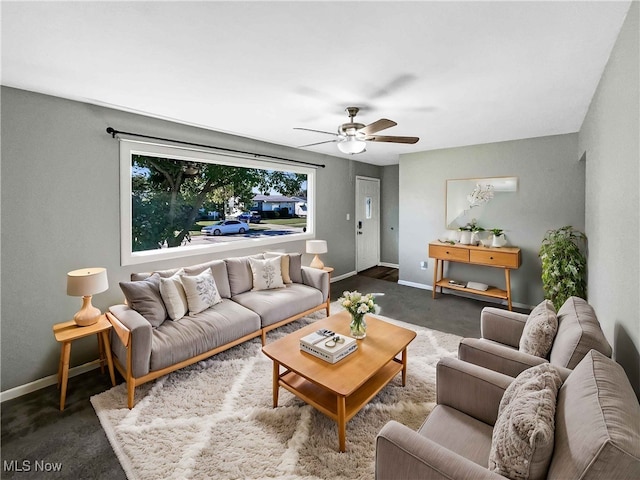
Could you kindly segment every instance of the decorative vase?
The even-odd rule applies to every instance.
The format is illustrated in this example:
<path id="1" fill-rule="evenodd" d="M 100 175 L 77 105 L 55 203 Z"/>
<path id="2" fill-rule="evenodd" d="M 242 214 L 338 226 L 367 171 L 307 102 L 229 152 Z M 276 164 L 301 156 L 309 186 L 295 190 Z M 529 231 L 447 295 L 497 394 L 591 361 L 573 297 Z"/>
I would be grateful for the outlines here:
<path id="1" fill-rule="evenodd" d="M 492 243 L 491 247 L 501 247 L 505 245 L 506 245 L 506 241 L 504 233 L 500 235 L 493 235 Z"/>
<path id="2" fill-rule="evenodd" d="M 352 337 L 358 339 L 362 339 L 366 337 L 366 330 L 367 326 L 364 318 L 365 314 L 353 314 L 352 312 L 351 317 L 352 317 L 350 325 L 350 331 Z"/>
<path id="3" fill-rule="evenodd" d="M 467 245 L 471 244 L 472 238 L 472 232 L 470 231 L 463 230 L 462 232 L 461 230 L 460 238 L 459 242 L 462 244 Z"/>

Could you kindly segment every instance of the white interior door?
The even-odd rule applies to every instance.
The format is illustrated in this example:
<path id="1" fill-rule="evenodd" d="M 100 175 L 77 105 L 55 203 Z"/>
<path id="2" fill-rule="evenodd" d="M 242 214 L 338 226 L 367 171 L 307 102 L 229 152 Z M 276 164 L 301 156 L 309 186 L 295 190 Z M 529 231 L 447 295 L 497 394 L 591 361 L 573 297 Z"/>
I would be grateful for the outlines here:
<path id="1" fill-rule="evenodd" d="M 379 265 L 380 247 L 380 179 L 357 176 L 356 181 L 356 267 L 358 272 Z"/>

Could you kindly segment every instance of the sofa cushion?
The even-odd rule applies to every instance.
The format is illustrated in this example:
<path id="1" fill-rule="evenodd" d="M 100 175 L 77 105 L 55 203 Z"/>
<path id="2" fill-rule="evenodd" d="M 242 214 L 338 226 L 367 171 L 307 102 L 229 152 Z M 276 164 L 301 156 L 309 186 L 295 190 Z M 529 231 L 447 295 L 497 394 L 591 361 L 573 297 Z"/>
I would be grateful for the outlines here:
<path id="1" fill-rule="evenodd" d="M 302 253 L 288 253 L 289 257 L 290 267 L 289 271 L 292 282 L 297 283 L 303 283 L 302 272 Z"/>
<path id="2" fill-rule="evenodd" d="M 253 288 L 253 276 L 249 262 L 249 258 L 248 256 L 225 259 L 228 275 L 231 297 L 249 291 Z M 251 257 L 254 258 L 263 259 L 265 255 L 259 254 Z"/>
<path id="3" fill-rule="evenodd" d="M 252 290 L 265 290 L 284 287 L 281 269 L 281 256 L 268 259 L 256 259 L 250 258 L 249 261 L 252 273 L 253 282 L 253 286 Z"/>
<path id="4" fill-rule="evenodd" d="M 210 269 L 206 269 L 199 274 L 195 276 L 184 275 L 181 280 L 186 294 L 189 312 L 191 316 L 195 315 L 209 308 L 222 301 L 221 297 L 216 286 L 212 273 Z"/>
<path id="5" fill-rule="evenodd" d="M 592 349 L 573 370 L 558 393 L 556 420 L 555 453 L 549 469 L 548 479 L 579 478 L 583 480 L 640 478 L 640 406 L 623 368 L 614 361 Z"/>
<path id="6" fill-rule="evenodd" d="M 554 449 L 554 422 L 557 392 L 562 382 L 555 368 L 548 362 L 523 371 L 507 388 L 500 403 L 497 420 L 494 426 L 488 466 L 490 470 L 513 480 L 526 479 L 536 480 L 545 478 Z"/>
<path id="7" fill-rule="evenodd" d="M 169 278 L 160 278 L 160 294 L 167 310 L 168 315 L 171 320 L 178 320 L 186 315 L 188 311 L 188 304 L 186 294 L 180 277 L 184 274 L 184 269 L 181 269 Z"/>
<path id="8" fill-rule="evenodd" d="M 186 316 L 178 322 L 165 322 L 158 328 L 153 330 L 150 363 L 150 370 L 154 371 L 171 366 L 258 331 L 260 327 L 260 319 L 255 313 L 228 299 L 223 299 L 220 303 L 194 316 Z"/>
<path id="9" fill-rule="evenodd" d="M 605 337 L 592 307 L 584 300 L 578 297 L 569 297 L 559 310 L 557 315 L 558 323 L 558 329 L 550 355 L 550 363 L 573 369 L 590 350 L 594 349 L 610 357 L 612 352 L 611 347 Z"/>
<path id="10" fill-rule="evenodd" d="M 272 290 L 250 291 L 234 296 L 232 300 L 257 313 L 261 318 L 263 327 L 268 326 L 312 308 L 316 307 L 323 302 L 322 293 L 317 289 L 297 283 L 293 283 L 282 288 Z"/>
<path id="11" fill-rule="evenodd" d="M 528 354 L 543 358 L 547 358 L 549 352 L 552 346 L 557 330 L 558 323 L 555 309 L 551 301 L 545 299 L 532 310 L 526 321 L 519 344 L 519 350 Z"/>
<path id="12" fill-rule="evenodd" d="M 491 446 L 492 430 L 491 426 L 447 405 L 436 405 L 418 432 L 419 434 L 436 442 L 451 451 L 484 467 L 487 465 Z"/>
<path id="13" fill-rule="evenodd" d="M 206 269 L 210 269 L 213 275 L 219 293 L 222 298 L 230 298 L 231 294 L 229 284 L 228 274 L 225 261 L 223 260 L 214 260 L 209 262 L 199 264 L 184 268 L 185 273 L 192 276 L 200 274 Z"/>
<path id="14" fill-rule="evenodd" d="M 134 310 L 141 314 L 153 327 L 157 327 L 161 325 L 167 317 L 167 312 L 160 293 L 160 275 L 156 273 L 143 280 L 128 282 L 120 282 L 119 284 L 125 296 L 128 305 Z"/>

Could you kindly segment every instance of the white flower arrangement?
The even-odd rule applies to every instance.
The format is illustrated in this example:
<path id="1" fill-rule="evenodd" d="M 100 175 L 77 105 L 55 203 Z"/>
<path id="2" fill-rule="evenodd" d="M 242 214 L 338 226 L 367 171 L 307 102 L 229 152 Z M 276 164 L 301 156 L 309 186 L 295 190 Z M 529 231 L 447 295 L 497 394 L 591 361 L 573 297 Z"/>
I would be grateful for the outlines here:
<path id="1" fill-rule="evenodd" d="M 379 313 L 379 306 L 375 304 L 375 297 L 371 294 L 362 294 L 357 291 L 350 292 L 345 290 L 342 295 L 338 300 L 342 307 L 354 316 L 362 316 L 367 313 Z"/>

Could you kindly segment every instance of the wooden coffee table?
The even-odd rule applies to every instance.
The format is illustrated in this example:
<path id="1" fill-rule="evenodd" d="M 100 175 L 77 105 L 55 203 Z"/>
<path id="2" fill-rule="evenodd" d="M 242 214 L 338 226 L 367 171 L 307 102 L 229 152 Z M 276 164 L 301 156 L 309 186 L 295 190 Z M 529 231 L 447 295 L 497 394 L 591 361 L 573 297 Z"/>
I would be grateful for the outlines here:
<path id="1" fill-rule="evenodd" d="M 344 311 L 316 322 L 262 347 L 263 352 L 273 360 L 273 406 L 277 408 L 280 385 L 338 423 L 339 450 L 343 453 L 346 449 L 346 423 L 401 371 L 402 373 L 402 386 L 406 385 L 407 359 L 406 348 L 416 335 L 413 331 L 386 322 L 372 315 L 366 315 L 367 329 L 367 338 L 358 341 L 358 350 L 333 365 L 299 349 L 299 339 L 321 328 L 332 330 L 340 335 L 349 336 L 350 315 Z M 280 372 L 280 366 L 284 367 L 284 372 Z"/>

